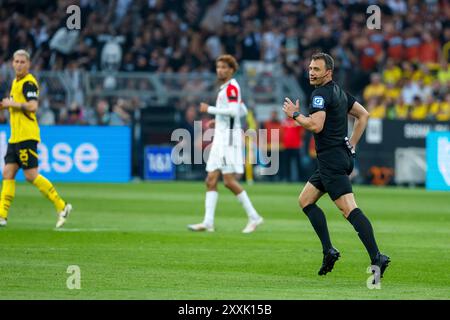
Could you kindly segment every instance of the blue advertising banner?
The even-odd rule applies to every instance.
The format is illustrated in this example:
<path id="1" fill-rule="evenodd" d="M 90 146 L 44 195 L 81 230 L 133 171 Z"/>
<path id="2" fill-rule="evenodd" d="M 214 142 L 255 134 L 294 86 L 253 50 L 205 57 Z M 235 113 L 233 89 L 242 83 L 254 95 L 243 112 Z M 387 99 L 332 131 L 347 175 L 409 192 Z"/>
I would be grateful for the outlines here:
<path id="1" fill-rule="evenodd" d="M 156 146 L 146 146 L 144 149 L 144 178 L 148 180 L 175 180 L 175 167 L 171 159 L 172 147 Z"/>
<path id="2" fill-rule="evenodd" d="M 129 127 L 121 126 L 102 127 L 98 126 L 41 126 L 41 142 L 38 146 L 39 162 L 39 172 L 52 181 L 81 182 L 128 182 L 131 177 L 131 131 Z M 4 164 L 4 158 L 7 148 L 10 129 L 8 125 L 0 125 L 0 169 L 3 170 Z M 23 180 L 24 176 L 21 169 L 16 180 Z"/>
<path id="3" fill-rule="evenodd" d="M 426 180 L 426 188 L 432 190 L 450 190 L 450 132 L 431 132 L 427 135 L 426 144 L 427 169 Z"/>

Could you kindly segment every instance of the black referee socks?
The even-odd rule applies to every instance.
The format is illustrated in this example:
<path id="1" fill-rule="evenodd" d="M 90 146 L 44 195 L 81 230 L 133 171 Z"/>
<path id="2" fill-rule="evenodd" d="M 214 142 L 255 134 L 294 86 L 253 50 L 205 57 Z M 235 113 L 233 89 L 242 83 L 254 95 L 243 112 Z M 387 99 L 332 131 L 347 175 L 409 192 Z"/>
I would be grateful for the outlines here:
<path id="1" fill-rule="evenodd" d="M 304 213 L 306 214 L 310 221 L 322 244 L 324 254 L 325 253 L 332 248 L 326 220 L 325 216 L 322 210 L 315 204 L 311 204 L 303 208 Z"/>
<path id="2" fill-rule="evenodd" d="M 359 237 L 366 248 L 372 261 L 373 261 L 379 251 L 376 243 L 372 226 L 368 219 L 359 208 L 355 208 L 355 209 L 351 211 L 347 219 L 353 226 L 358 233 Z"/>

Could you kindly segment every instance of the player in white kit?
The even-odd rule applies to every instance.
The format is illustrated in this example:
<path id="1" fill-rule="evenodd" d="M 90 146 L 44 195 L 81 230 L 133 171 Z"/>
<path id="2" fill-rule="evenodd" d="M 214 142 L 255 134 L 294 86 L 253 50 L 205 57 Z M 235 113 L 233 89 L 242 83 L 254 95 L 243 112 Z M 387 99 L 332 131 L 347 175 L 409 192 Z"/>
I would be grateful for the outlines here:
<path id="1" fill-rule="evenodd" d="M 200 103 L 200 112 L 204 112 L 215 115 L 215 130 L 212 145 L 207 163 L 206 170 L 208 174 L 205 182 L 207 189 L 205 203 L 205 216 L 203 222 L 198 224 L 188 225 L 188 229 L 194 231 L 214 231 L 214 220 L 215 210 L 218 198 L 217 186 L 220 175 L 222 173 L 224 185 L 236 195 L 239 201 L 243 206 L 248 216 L 248 222 L 242 233 L 250 233 L 256 230 L 257 226 L 263 223 L 263 219 L 257 212 L 253 206 L 246 192 L 239 183 L 236 178 L 236 174 L 242 174 L 244 171 L 244 162 L 243 151 L 244 145 L 241 127 L 241 117 L 247 113 L 245 106 L 242 102 L 240 88 L 236 80 L 232 78 L 234 74 L 238 69 L 238 65 L 234 57 L 230 55 L 222 55 L 216 61 L 216 69 L 217 77 L 221 85 L 216 102 L 216 106 L 210 106 L 205 103 Z"/>

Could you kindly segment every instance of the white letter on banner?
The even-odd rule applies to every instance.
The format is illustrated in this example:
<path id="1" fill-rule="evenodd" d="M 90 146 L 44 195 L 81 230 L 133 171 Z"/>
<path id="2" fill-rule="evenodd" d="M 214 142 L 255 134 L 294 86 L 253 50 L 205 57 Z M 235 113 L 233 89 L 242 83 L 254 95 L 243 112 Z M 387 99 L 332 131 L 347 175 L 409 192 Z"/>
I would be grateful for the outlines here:
<path id="1" fill-rule="evenodd" d="M 52 163 L 52 166 L 55 171 L 61 173 L 66 173 L 70 171 L 72 169 L 73 165 L 72 160 L 70 155 L 72 151 L 72 149 L 69 144 L 63 143 L 58 143 L 53 147 L 52 154 L 56 161 L 62 162 L 62 164 L 55 162 Z"/>
<path id="2" fill-rule="evenodd" d="M 95 171 L 98 167 L 99 153 L 96 147 L 90 143 L 83 143 L 75 150 L 74 159 L 75 165 L 81 173 L 91 173 Z"/>
<path id="3" fill-rule="evenodd" d="M 46 145 L 42 143 L 40 143 L 38 144 L 39 164 L 39 171 L 42 172 L 50 172 L 51 170 L 49 160 L 49 156 L 48 149 Z"/>

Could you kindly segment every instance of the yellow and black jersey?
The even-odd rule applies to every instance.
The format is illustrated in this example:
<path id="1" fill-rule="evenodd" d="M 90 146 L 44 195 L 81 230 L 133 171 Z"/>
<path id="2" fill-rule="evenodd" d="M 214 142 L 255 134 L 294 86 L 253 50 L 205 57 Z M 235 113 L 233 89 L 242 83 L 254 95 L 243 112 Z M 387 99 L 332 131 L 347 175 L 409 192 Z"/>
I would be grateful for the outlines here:
<path id="1" fill-rule="evenodd" d="M 32 140 L 40 142 L 40 132 L 37 120 L 36 113 L 30 112 L 15 108 L 9 108 L 10 115 L 11 135 L 8 143 L 16 143 L 28 140 Z M 29 73 L 20 80 L 14 79 L 12 83 L 10 94 L 11 99 L 16 102 L 22 103 L 38 99 L 39 95 L 39 86 L 37 81 L 32 74 Z"/>

